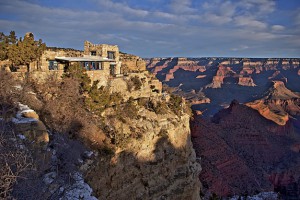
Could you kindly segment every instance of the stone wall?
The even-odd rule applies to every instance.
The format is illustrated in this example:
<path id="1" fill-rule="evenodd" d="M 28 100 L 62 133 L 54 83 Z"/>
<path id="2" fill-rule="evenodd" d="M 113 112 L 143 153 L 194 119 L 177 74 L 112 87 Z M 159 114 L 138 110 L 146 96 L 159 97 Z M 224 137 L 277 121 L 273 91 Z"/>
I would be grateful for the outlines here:
<path id="1" fill-rule="evenodd" d="M 51 48 L 47 48 L 42 55 L 39 62 L 39 64 L 37 67 L 37 62 L 35 62 L 31 63 L 30 68 L 31 71 L 37 71 L 35 70 L 42 71 L 49 71 L 49 60 L 55 60 L 55 57 L 59 57 L 57 56 L 64 57 L 79 57 L 83 56 L 83 51 L 73 49 L 63 48 L 55 48 L 49 47 Z M 59 70 L 63 70 L 63 65 L 58 65 Z"/>
<path id="2" fill-rule="evenodd" d="M 110 76 L 109 71 L 110 70 L 95 70 L 91 71 L 86 71 L 86 72 L 89 76 L 93 84 L 94 81 L 99 81 L 98 87 L 102 86 L 107 86 L 108 81 Z M 104 66 L 104 68 L 106 67 L 108 66 Z"/>
<path id="3" fill-rule="evenodd" d="M 98 44 L 92 44 L 91 42 L 87 41 L 85 41 L 84 46 L 84 55 L 91 56 L 91 52 L 94 51 L 96 52 L 96 56 L 105 57 L 103 58 L 108 58 L 108 52 L 114 52 L 115 56 L 114 60 L 115 60 L 116 65 L 115 70 L 115 74 L 121 74 L 121 65 L 120 60 L 119 49 L 117 45 Z"/>

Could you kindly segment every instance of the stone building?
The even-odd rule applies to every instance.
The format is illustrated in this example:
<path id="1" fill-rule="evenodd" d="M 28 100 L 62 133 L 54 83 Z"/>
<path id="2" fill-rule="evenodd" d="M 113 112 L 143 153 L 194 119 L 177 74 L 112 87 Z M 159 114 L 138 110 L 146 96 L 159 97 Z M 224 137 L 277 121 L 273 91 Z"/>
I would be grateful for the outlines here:
<path id="1" fill-rule="evenodd" d="M 40 80 L 44 80 L 51 74 L 60 77 L 68 67 L 74 64 L 79 64 L 81 67 L 86 69 L 86 72 L 90 77 L 92 81 L 99 81 L 99 85 L 107 85 L 109 81 L 108 80 L 114 77 L 118 77 L 132 73 L 146 71 L 146 65 L 144 60 L 137 56 L 119 52 L 119 49 L 117 45 L 98 44 L 94 44 L 88 41 L 84 41 L 84 51 L 67 48 L 47 47 L 40 58 L 30 64 L 29 71 L 33 77 L 35 77 Z M 8 71 L 18 72 L 14 75 L 22 77 L 28 70 L 26 66 L 15 66 L 12 71 L 11 62 L 7 63 L 0 63 L 1 66 L 8 66 Z"/>
<path id="2" fill-rule="evenodd" d="M 77 50 L 73 49 L 59 48 L 47 48 L 44 52 L 39 60 L 30 64 L 30 71 L 53 72 L 57 72 L 61 74 L 70 66 L 74 64 L 79 64 L 83 68 L 85 68 L 92 81 L 98 80 L 100 85 L 106 85 L 110 77 L 117 77 L 122 75 L 120 58 L 119 49 L 117 45 L 98 44 L 92 44 L 91 42 L 85 41 L 84 46 L 84 51 Z"/>

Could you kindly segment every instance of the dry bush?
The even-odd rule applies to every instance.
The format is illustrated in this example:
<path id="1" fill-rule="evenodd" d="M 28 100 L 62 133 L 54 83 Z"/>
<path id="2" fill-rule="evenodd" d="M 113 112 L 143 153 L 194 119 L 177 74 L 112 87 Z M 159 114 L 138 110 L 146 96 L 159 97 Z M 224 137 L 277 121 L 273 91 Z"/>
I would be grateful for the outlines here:
<path id="1" fill-rule="evenodd" d="M 48 100 L 46 95 L 43 97 L 44 101 L 44 105 L 42 110 L 40 111 L 41 117 L 46 124 L 52 129 L 59 132 L 67 132 L 71 130 L 74 125 L 74 121 L 76 121 L 76 118 L 84 115 L 84 111 L 81 97 L 79 94 L 79 83 L 73 79 L 67 78 L 61 84 L 56 91 L 48 95 L 52 97 Z"/>
<path id="2" fill-rule="evenodd" d="M 6 120 L 13 116 L 15 112 L 16 107 L 15 102 L 17 98 L 18 100 L 19 95 L 19 91 L 17 87 L 19 83 L 12 77 L 11 73 L 3 71 L 0 70 L 0 117 Z"/>
<path id="3" fill-rule="evenodd" d="M 29 170 L 33 168 L 32 160 L 28 153 L 17 145 L 16 139 L 12 130 L 8 131 L 10 129 L 1 127 L 0 134 L 0 198 L 6 199 L 10 197 L 13 187 L 16 183 L 18 179 L 23 179 L 22 174 Z"/>

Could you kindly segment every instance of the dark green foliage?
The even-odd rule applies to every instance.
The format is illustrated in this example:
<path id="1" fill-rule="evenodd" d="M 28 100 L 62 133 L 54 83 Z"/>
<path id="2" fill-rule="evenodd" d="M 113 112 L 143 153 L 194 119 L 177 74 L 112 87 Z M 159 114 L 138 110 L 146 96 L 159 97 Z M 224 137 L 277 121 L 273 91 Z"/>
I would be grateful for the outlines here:
<path id="1" fill-rule="evenodd" d="M 80 92 L 81 94 L 85 94 L 85 96 L 84 100 L 86 108 L 96 113 L 97 114 L 99 114 L 106 108 L 120 103 L 122 99 L 121 95 L 118 93 L 110 93 L 108 88 L 103 86 L 99 88 L 98 87 L 99 81 L 94 81 L 92 85 L 91 86 L 91 81 L 90 77 L 86 74 L 86 70 L 83 68 L 78 64 L 74 64 L 74 65 L 69 66 L 63 76 L 64 79 L 67 78 L 73 79 L 78 81 L 80 86 Z"/>
<path id="2" fill-rule="evenodd" d="M 139 98 L 138 101 L 138 105 L 141 106 L 145 107 L 147 109 L 156 113 L 157 114 L 166 114 L 168 113 L 168 109 L 169 109 L 166 103 L 167 102 L 161 101 L 154 101 L 152 98 L 152 100 L 148 98 Z"/>
<path id="3" fill-rule="evenodd" d="M 131 80 L 133 83 L 136 90 L 137 90 L 141 89 L 142 83 L 139 77 L 137 76 L 135 76 L 131 78 Z"/>
<path id="4" fill-rule="evenodd" d="M 180 115 L 181 112 L 183 107 L 183 102 L 182 97 L 172 94 L 171 94 L 168 106 L 169 106 L 169 107 L 175 114 Z"/>
<path id="5" fill-rule="evenodd" d="M 132 97 L 130 97 L 130 99 L 126 102 L 124 104 L 120 104 L 116 109 L 116 113 L 118 113 L 118 118 L 123 121 L 125 122 L 126 120 L 126 118 L 131 119 L 136 119 L 138 115 L 138 111 L 137 104 L 136 106 Z"/>
<path id="6" fill-rule="evenodd" d="M 220 197 L 214 193 L 212 193 L 212 194 L 209 198 L 209 200 L 221 200 L 221 197 Z"/>
<path id="7" fill-rule="evenodd" d="M 118 93 L 113 93 L 111 94 L 108 89 L 108 88 L 101 86 L 103 87 L 98 88 L 98 81 L 95 81 L 92 86 L 88 93 L 88 97 L 85 99 L 85 103 L 88 108 L 92 111 L 98 113 L 96 112 L 101 112 L 106 108 L 109 106 L 112 106 L 120 103 L 122 99 L 121 95 Z"/>
<path id="8" fill-rule="evenodd" d="M 131 92 L 133 89 L 136 90 L 140 90 L 142 85 L 143 85 L 142 82 L 138 76 L 133 76 L 135 77 L 131 77 L 131 78 L 127 83 L 128 90 Z"/>
<path id="9" fill-rule="evenodd" d="M 4 60 L 8 58 L 8 47 L 12 45 L 16 44 L 17 40 L 16 36 L 14 31 L 11 31 L 9 35 L 7 36 L 2 32 L 0 32 L 0 60 Z"/>
<path id="10" fill-rule="evenodd" d="M 63 78 L 71 78 L 77 80 L 80 84 L 80 90 L 82 93 L 87 92 L 89 92 L 91 89 L 91 81 L 90 77 L 86 74 L 86 70 L 83 68 L 78 64 L 74 64 L 70 66 L 69 66 L 63 75 Z"/>
<path id="11" fill-rule="evenodd" d="M 7 49 L 7 57 L 13 64 L 14 65 L 26 65 L 29 72 L 29 67 L 30 63 L 34 61 L 38 61 L 46 47 L 45 43 L 43 43 L 41 39 L 37 41 L 34 40 L 34 35 L 31 33 L 25 35 L 24 39 L 20 38 L 19 40 L 16 40 L 16 37 L 13 32 L 12 31 L 9 37 L 9 44 L 6 49 Z"/>

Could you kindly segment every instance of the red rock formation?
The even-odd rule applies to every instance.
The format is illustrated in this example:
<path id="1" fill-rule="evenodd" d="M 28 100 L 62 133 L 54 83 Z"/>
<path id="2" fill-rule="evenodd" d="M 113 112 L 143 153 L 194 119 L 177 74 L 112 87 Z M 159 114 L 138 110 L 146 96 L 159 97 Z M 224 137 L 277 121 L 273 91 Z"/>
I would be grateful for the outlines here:
<path id="1" fill-rule="evenodd" d="M 239 77 L 239 79 L 238 84 L 242 86 L 253 86 L 251 87 L 255 86 L 256 86 L 256 85 L 251 77 Z"/>
<path id="2" fill-rule="evenodd" d="M 280 126 L 264 118 L 256 111 L 235 101 L 234 101 L 229 108 L 221 111 L 213 118 L 212 122 L 207 122 L 196 115 L 191 122 L 191 128 L 192 138 L 197 157 L 201 159 L 202 172 L 200 174 L 200 180 L 204 187 L 204 192 L 213 192 L 219 195 L 224 196 L 235 194 L 243 194 L 247 192 L 251 194 L 257 191 L 272 191 L 276 184 L 280 186 L 286 180 L 282 177 L 280 183 L 272 181 L 270 177 L 279 169 L 286 171 L 290 169 L 294 169 L 293 176 L 297 178 L 300 174 L 300 170 L 297 171 L 294 167 L 294 163 L 287 159 L 283 159 L 291 153 L 290 147 L 291 143 L 289 138 L 292 130 L 287 124 L 284 131 Z M 299 167 L 300 160 L 294 159 Z M 276 132 L 281 130 L 281 133 Z"/>
<path id="3" fill-rule="evenodd" d="M 248 103 L 246 105 L 256 110 L 263 116 L 266 118 L 271 120 L 280 125 L 285 125 L 289 119 L 289 115 L 295 116 L 299 116 L 300 114 L 300 95 L 294 93 L 286 88 L 283 82 L 279 81 L 273 81 L 274 85 L 273 86 L 269 91 L 266 97 L 263 98 L 263 99 Z"/>
<path id="4" fill-rule="evenodd" d="M 213 78 L 212 83 L 206 86 L 206 87 L 217 88 L 221 88 L 221 86 L 223 83 L 225 77 L 232 77 L 237 74 L 232 70 L 231 69 L 230 67 L 222 66 L 224 65 L 219 65 L 216 75 Z"/>
<path id="5" fill-rule="evenodd" d="M 206 77 L 206 75 L 199 75 L 195 78 L 201 79 Z"/>
<path id="6" fill-rule="evenodd" d="M 174 74 L 177 70 L 182 69 L 186 71 L 190 71 L 194 72 L 198 71 L 203 72 L 206 70 L 205 66 L 202 66 L 198 64 L 198 61 L 190 60 L 186 58 L 178 58 L 177 65 L 170 69 L 166 75 L 165 81 L 170 81 L 168 80 L 174 79 Z"/>
<path id="7" fill-rule="evenodd" d="M 147 66 L 148 69 L 155 75 L 159 72 L 163 70 L 164 68 L 168 67 L 169 62 L 173 61 L 171 60 L 173 59 L 165 59 L 157 58 L 153 58 Z"/>
<path id="8" fill-rule="evenodd" d="M 185 92 L 179 89 L 179 90 L 173 92 L 173 93 L 181 96 L 192 105 L 201 104 L 203 104 L 210 103 L 210 99 L 208 97 L 207 98 L 203 92 L 197 92 L 194 90 L 193 90 L 189 92 Z"/>
<path id="9" fill-rule="evenodd" d="M 273 79 L 279 75 L 280 73 L 280 71 L 276 70 L 271 77 L 267 78 L 269 79 Z"/>
<path id="10" fill-rule="evenodd" d="M 250 61 L 244 61 L 243 64 L 243 68 L 241 72 L 239 73 L 242 75 L 249 75 L 255 72 L 256 73 L 260 73 L 263 69 L 263 62 L 259 61 L 254 62 Z"/>

